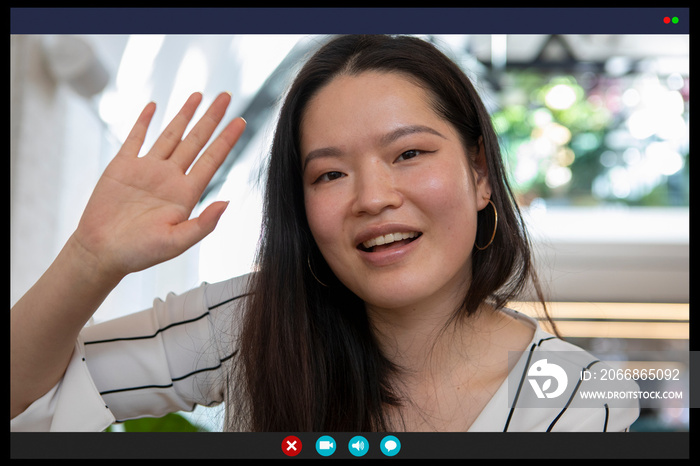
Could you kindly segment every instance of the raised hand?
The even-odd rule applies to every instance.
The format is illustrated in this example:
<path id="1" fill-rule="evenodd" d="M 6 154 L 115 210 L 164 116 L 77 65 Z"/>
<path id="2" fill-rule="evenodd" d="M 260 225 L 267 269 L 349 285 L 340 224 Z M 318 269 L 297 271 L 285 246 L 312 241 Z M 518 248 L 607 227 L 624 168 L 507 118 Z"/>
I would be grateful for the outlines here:
<path id="1" fill-rule="evenodd" d="M 194 93 L 187 101 L 145 155 L 138 156 L 155 109 L 155 104 L 151 103 L 145 107 L 119 152 L 108 166 L 97 184 L 72 239 L 95 261 L 96 272 L 120 277 L 178 256 L 212 231 L 228 203 L 218 201 L 210 205 L 196 218 L 189 218 L 203 191 L 245 129 L 245 122 L 242 118 L 233 119 L 198 157 L 223 117 L 232 97 L 226 93 L 220 94 L 183 140 L 183 134 L 202 99 L 201 93 Z"/>
<path id="2" fill-rule="evenodd" d="M 223 117 L 230 100 L 229 94 L 220 94 L 186 137 L 182 137 L 202 98 L 201 94 L 193 94 L 159 137 L 150 151 L 142 157 L 138 156 L 155 109 L 152 103 L 145 107 L 123 145 L 98 182 L 76 230 L 47 270 L 10 310 L 11 341 L 11 418 L 23 411 L 31 403 L 44 394 L 63 377 L 80 331 L 105 298 L 126 274 L 140 270 L 177 256 L 212 231 L 226 206 L 226 202 L 216 202 L 206 208 L 198 218 L 189 218 L 204 189 L 246 127 L 242 118 L 231 121 L 197 159 Z"/>

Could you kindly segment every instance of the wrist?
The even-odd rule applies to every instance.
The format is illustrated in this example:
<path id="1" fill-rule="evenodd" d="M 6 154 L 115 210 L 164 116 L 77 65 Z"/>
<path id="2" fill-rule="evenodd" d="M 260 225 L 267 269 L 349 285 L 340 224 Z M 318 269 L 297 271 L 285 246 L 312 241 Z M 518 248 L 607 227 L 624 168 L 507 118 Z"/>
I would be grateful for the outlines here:
<path id="1" fill-rule="evenodd" d="M 111 289 L 115 287 L 128 273 L 121 271 L 116 267 L 113 266 L 102 256 L 87 249 L 74 232 L 68 240 L 59 255 L 54 265 L 68 273 L 79 278 L 82 283 L 88 283 L 98 288 Z"/>

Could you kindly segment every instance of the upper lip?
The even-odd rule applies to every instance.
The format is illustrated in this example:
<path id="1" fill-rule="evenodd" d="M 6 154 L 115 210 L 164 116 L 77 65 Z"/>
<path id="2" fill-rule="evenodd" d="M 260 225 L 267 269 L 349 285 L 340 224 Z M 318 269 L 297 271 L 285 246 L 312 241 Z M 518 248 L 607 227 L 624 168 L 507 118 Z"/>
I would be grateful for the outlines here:
<path id="1" fill-rule="evenodd" d="M 371 239 L 386 235 L 392 233 L 407 233 L 411 232 L 422 233 L 419 229 L 405 224 L 393 223 L 388 224 L 374 225 L 362 230 L 355 238 L 355 247 L 361 247 L 363 243 Z"/>

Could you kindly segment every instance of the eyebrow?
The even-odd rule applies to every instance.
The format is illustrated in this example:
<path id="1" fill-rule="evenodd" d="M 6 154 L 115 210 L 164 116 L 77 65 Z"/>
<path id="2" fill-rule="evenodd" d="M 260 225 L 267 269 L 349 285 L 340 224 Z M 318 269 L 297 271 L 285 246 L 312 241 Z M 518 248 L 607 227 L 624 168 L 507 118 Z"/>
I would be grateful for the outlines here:
<path id="1" fill-rule="evenodd" d="M 418 133 L 427 133 L 435 135 L 444 139 L 448 139 L 446 137 L 436 130 L 430 127 L 422 125 L 408 125 L 400 127 L 383 135 L 379 138 L 379 144 L 384 147 L 405 136 Z M 310 151 L 305 158 L 303 166 L 303 171 L 305 171 L 308 164 L 313 159 L 325 157 L 340 157 L 343 153 L 341 149 L 336 147 L 325 147 Z"/>

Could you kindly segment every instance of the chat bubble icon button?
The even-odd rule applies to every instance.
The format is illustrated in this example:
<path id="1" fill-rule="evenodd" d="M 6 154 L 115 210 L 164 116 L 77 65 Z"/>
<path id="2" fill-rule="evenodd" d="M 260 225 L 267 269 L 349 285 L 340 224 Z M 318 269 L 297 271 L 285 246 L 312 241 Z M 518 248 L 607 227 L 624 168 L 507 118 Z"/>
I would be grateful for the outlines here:
<path id="1" fill-rule="evenodd" d="M 400 451 L 401 447 L 401 443 L 397 437 L 393 436 L 387 436 L 382 439 L 380 444 L 380 448 L 383 454 L 387 456 L 394 456 Z"/>

